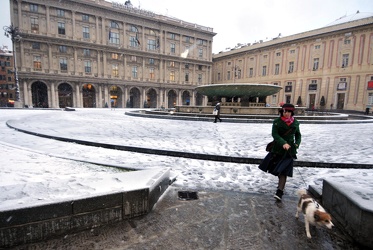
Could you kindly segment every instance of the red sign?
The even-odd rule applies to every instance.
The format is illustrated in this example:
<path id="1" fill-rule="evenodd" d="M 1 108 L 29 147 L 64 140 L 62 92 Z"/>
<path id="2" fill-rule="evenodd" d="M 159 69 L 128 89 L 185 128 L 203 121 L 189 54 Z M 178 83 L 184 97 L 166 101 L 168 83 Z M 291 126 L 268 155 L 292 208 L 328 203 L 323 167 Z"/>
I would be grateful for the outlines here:
<path id="1" fill-rule="evenodd" d="M 368 81 L 368 90 L 372 90 L 373 88 L 373 81 Z"/>

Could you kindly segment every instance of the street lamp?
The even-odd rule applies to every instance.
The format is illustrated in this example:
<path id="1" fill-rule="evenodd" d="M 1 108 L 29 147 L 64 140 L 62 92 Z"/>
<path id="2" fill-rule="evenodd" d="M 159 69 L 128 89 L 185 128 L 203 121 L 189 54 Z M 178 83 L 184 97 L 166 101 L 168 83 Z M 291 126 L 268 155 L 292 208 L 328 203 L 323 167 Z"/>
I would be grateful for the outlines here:
<path id="1" fill-rule="evenodd" d="M 15 42 L 19 42 L 21 39 L 20 34 L 19 36 L 19 31 L 18 27 L 14 27 L 12 23 L 10 26 L 4 26 L 3 28 L 5 32 L 4 35 L 9 38 L 10 37 L 12 41 L 13 51 L 14 67 L 15 87 L 15 101 L 19 102 L 20 100 L 20 96 L 19 85 L 17 69 L 16 58 L 16 53 Z"/>

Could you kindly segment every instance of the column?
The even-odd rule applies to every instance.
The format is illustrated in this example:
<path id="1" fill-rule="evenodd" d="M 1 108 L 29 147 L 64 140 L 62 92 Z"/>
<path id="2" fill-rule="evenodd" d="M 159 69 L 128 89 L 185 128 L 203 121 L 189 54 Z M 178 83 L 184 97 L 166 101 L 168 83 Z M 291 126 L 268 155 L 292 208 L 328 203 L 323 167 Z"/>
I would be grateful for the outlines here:
<path id="1" fill-rule="evenodd" d="M 103 106 L 102 101 L 103 103 L 102 90 L 102 86 L 103 85 L 99 84 L 98 89 L 98 97 L 96 93 L 96 108 L 102 108 Z"/>
<path id="2" fill-rule="evenodd" d="M 28 98 L 29 90 L 27 88 L 27 82 L 25 81 L 23 81 L 23 93 L 24 105 L 28 105 L 30 106 L 33 104 L 29 102 L 30 99 Z"/>
<path id="3" fill-rule="evenodd" d="M 51 82 L 51 89 L 50 93 L 51 99 L 51 106 L 49 107 L 53 108 L 57 108 L 58 107 L 56 101 L 55 85 L 55 82 Z"/>
<path id="4" fill-rule="evenodd" d="M 50 30 L 50 10 L 49 6 L 46 6 L 46 33 L 48 34 Z M 56 33 L 54 32 L 56 31 L 52 32 L 52 33 Z M 19 2 L 21 2 L 20 0 Z"/>
<path id="5" fill-rule="evenodd" d="M 80 84 L 78 83 L 76 83 L 76 88 L 75 101 L 75 105 L 77 108 L 81 108 L 83 107 L 82 103 L 82 99 L 80 91 Z"/>
<path id="6" fill-rule="evenodd" d="M 76 34 L 75 36 L 76 31 L 76 27 L 75 16 L 76 12 L 74 11 L 72 11 L 72 36 L 74 41 L 76 38 Z"/>
<path id="7" fill-rule="evenodd" d="M 123 107 L 127 107 L 128 93 L 128 89 L 126 86 L 124 89 L 124 93 L 123 96 L 124 94 L 123 99 Z"/>

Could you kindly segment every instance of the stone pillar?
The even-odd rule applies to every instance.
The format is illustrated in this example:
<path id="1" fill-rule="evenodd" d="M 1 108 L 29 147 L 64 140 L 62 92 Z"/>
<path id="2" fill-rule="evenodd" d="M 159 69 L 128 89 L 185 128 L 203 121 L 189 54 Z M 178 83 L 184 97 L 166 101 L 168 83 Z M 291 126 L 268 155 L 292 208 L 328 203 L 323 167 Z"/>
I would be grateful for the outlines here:
<path id="1" fill-rule="evenodd" d="M 76 83 L 76 90 L 75 101 L 75 105 L 77 108 L 81 108 L 83 107 L 82 102 L 82 98 L 80 90 L 80 84 L 78 83 Z"/>
<path id="2" fill-rule="evenodd" d="M 56 99 L 55 86 L 55 82 L 51 82 L 51 89 L 50 93 L 51 99 L 51 106 L 49 107 L 53 108 L 57 108 Z"/>

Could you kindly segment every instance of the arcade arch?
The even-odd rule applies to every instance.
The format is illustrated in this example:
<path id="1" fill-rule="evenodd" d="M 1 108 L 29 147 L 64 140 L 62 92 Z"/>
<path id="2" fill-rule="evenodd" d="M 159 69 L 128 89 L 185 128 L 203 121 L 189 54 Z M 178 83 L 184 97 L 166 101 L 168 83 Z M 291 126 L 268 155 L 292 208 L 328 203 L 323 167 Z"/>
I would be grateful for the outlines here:
<path id="1" fill-rule="evenodd" d="M 134 87 L 130 89 L 130 97 L 128 101 L 127 102 L 127 107 L 132 108 L 141 108 L 141 101 L 140 90 L 138 88 Z"/>
<path id="2" fill-rule="evenodd" d="M 155 89 L 152 88 L 148 90 L 146 97 L 146 105 L 148 107 L 145 107 L 145 104 L 144 107 L 146 108 L 157 108 L 157 93 Z"/>
<path id="3" fill-rule="evenodd" d="M 83 107 L 86 108 L 92 108 L 96 107 L 96 92 L 95 87 L 91 84 L 84 84 L 82 87 L 83 103 Z"/>
<path id="4" fill-rule="evenodd" d="M 123 92 L 121 88 L 115 85 L 113 86 L 111 86 L 109 91 L 110 95 L 110 97 L 111 107 L 120 108 L 122 108 L 122 94 Z"/>
<path id="5" fill-rule="evenodd" d="M 40 81 L 35 81 L 37 82 L 32 83 L 31 88 L 32 102 L 34 107 L 47 108 L 49 107 L 48 100 L 48 88 L 46 84 Z"/>
<path id="6" fill-rule="evenodd" d="M 58 97 L 59 107 L 62 108 L 69 107 L 73 107 L 73 89 L 71 85 L 67 83 L 61 83 L 58 87 Z"/>
<path id="7" fill-rule="evenodd" d="M 168 108 L 174 108 L 177 104 L 177 95 L 175 91 L 176 90 L 170 90 L 167 95 L 168 99 Z"/>

